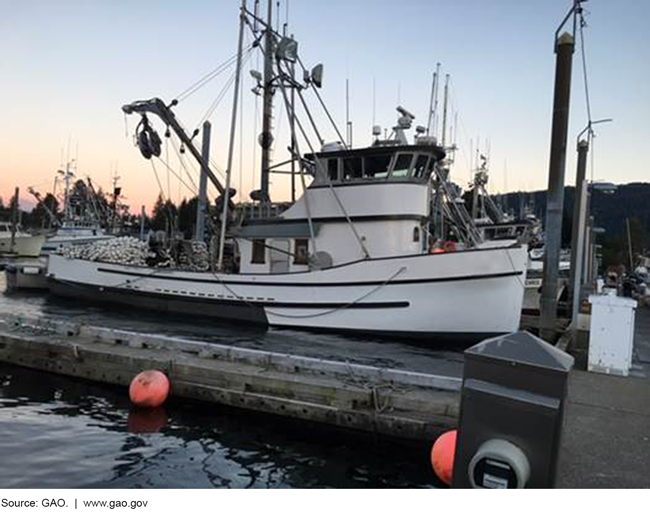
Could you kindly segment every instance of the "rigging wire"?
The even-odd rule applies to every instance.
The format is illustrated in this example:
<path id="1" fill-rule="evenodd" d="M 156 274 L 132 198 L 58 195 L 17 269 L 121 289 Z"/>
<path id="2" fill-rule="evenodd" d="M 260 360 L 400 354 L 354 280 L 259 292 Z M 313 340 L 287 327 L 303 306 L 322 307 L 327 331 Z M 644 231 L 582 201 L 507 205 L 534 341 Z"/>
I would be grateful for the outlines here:
<path id="1" fill-rule="evenodd" d="M 206 112 L 203 117 L 196 126 L 197 130 L 204 122 L 210 118 L 221 102 L 234 82 L 235 81 L 236 71 L 233 72 L 226 83 L 220 91 L 218 95 L 212 103 Z M 246 63 L 250 56 L 251 52 L 252 46 L 243 54 L 242 66 Z"/>
<path id="2" fill-rule="evenodd" d="M 238 173 L 239 177 L 238 188 L 238 198 L 241 203 L 243 190 L 243 151 L 244 129 L 244 81 L 240 81 L 240 85 L 239 104 L 240 105 L 239 110 L 239 168 Z M 248 33 L 245 33 L 245 37 L 248 43 Z"/>
<path id="3" fill-rule="evenodd" d="M 296 114 L 294 107 L 290 105 L 286 92 L 284 82 L 280 80 L 280 89 L 282 93 L 287 112 L 288 118 L 294 122 L 298 128 L 311 152 L 315 157 L 315 166 L 314 177 L 318 172 L 318 168 L 322 166 L 311 143 L 303 126 Z M 358 243 L 365 258 L 370 258 L 370 254 L 363 240 L 357 231 L 356 227 L 346 211 L 345 207 L 334 189 L 327 173 L 323 173 L 326 179 L 330 190 L 347 221 L 350 228 Z M 314 243 L 314 250 L 316 253 L 316 246 L 309 207 L 305 181 L 304 176 L 304 164 L 301 158 L 300 176 L 303 188 L 305 202 L 305 206 L 310 227 L 311 238 Z M 284 72 L 278 64 L 279 72 L 282 76 L 286 77 L 290 76 L 289 71 Z M 294 134 L 296 152 L 300 157 L 300 152 L 297 141 Z"/>
<path id="4" fill-rule="evenodd" d="M 154 163 L 153 159 L 149 161 L 150 163 L 160 190 L 160 196 L 162 199 L 167 212 L 167 218 L 171 228 L 174 229 L 176 225 L 175 218 L 171 210 L 171 202 L 169 199 L 165 199 L 164 189 L 160 180 L 159 175 Z"/>
<path id="5" fill-rule="evenodd" d="M 198 188 L 189 171 L 186 165 L 186 163 L 175 142 L 172 139 L 172 146 L 178 158 L 180 164 L 182 168 L 185 172 L 188 178 L 192 185 L 194 192 L 198 192 Z M 170 159 L 167 159 L 168 164 Z"/>
<path id="6" fill-rule="evenodd" d="M 314 93 L 318 100 L 321 106 L 328 118 L 342 144 L 347 150 L 348 148 L 347 140 L 344 138 L 330 112 L 323 100 L 319 92 L 317 87 L 313 87 L 309 89 L 311 89 Z M 303 71 L 303 73 L 308 72 L 299 55 L 297 61 Z"/>
<path id="7" fill-rule="evenodd" d="M 237 54 L 235 54 L 212 70 L 196 81 L 191 85 L 180 93 L 174 97 L 178 102 L 185 100 L 212 80 L 236 63 Z M 252 45 L 250 45 L 245 48 L 246 53 L 251 49 Z"/>
<path id="8" fill-rule="evenodd" d="M 588 80 L 588 74 L 587 69 L 585 45 L 584 34 L 584 27 L 586 26 L 586 22 L 583 15 L 582 10 L 580 10 L 579 15 L 579 23 L 581 47 L 581 54 L 583 77 L 584 84 L 586 105 L 589 125 L 591 126 L 592 122 L 590 99 Z"/>
<path id="9" fill-rule="evenodd" d="M 188 191 L 194 195 L 196 195 L 197 191 L 188 185 L 176 171 L 166 161 L 159 157 L 157 157 L 158 161 L 159 161 L 166 167 L 168 171 L 178 179 Z M 168 200 L 172 201 L 171 199 Z"/>

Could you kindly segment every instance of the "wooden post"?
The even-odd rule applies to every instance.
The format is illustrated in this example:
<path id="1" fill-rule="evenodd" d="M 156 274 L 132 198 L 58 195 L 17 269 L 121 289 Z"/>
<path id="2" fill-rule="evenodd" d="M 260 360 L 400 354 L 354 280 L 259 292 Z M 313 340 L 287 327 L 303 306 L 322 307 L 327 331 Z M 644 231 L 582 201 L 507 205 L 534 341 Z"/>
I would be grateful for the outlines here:
<path id="1" fill-rule="evenodd" d="M 204 241 L 205 235 L 205 217 L 207 209 L 207 186 L 208 172 L 206 166 L 209 162 L 210 152 L 211 128 L 210 122 L 206 120 L 203 125 L 202 136 L 202 148 L 203 166 L 201 166 L 197 210 L 195 239 L 200 242 Z"/>
<path id="2" fill-rule="evenodd" d="M 564 33 L 556 41 L 556 70 L 549 178 L 547 209 L 545 224 L 545 245 L 543 279 L 541 306 L 540 334 L 544 340 L 551 341 L 555 339 L 555 323 L 557 315 L 557 302 L 558 280 L 562 230 L 566 152 L 568 132 L 569 113 L 574 37 L 568 33 Z"/>

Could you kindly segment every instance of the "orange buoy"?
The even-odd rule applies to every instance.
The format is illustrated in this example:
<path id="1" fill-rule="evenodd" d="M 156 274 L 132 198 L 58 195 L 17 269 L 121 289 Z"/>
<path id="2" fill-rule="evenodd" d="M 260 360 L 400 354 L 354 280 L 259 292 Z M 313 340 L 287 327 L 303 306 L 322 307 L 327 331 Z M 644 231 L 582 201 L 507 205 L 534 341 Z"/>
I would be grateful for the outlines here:
<path id="1" fill-rule="evenodd" d="M 139 407 L 153 408 L 158 407 L 164 403 L 168 396 L 170 388 L 170 382 L 164 373 L 155 370 L 140 372 L 132 381 L 130 385 L 129 392 L 130 399 L 133 404 Z"/>
<path id="2" fill-rule="evenodd" d="M 456 243 L 452 241 L 446 241 L 443 248 L 445 253 L 451 253 L 456 252 Z"/>
<path id="3" fill-rule="evenodd" d="M 456 446 L 457 434 L 457 430 L 453 430 L 445 433 L 437 438 L 431 450 L 431 461 L 434 471 L 440 480 L 447 485 L 451 486 L 453 475 L 454 458 Z"/>

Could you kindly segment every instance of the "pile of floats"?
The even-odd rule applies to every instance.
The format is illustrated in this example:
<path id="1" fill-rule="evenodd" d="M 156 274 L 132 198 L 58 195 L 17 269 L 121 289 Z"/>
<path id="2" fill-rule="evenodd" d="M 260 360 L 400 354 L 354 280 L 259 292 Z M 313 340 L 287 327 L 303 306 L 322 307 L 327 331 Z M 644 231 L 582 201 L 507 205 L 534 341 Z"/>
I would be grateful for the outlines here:
<path id="1" fill-rule="evenodd" d="M 68 259 L 79 259 L 97 262 L 134 266 L 165 268 L 176 268 L 182 270 L 194 272 L 204 272 L 210 269 L 210 257 L 206 243 L 195 241 L 173 241 L 169 244 L 161 239 L 151 238 L 146 242 L 133 237 L 117 237 L 110 239 L 83 245 L 69 246 L 63 249 L 62 254 Z"/>

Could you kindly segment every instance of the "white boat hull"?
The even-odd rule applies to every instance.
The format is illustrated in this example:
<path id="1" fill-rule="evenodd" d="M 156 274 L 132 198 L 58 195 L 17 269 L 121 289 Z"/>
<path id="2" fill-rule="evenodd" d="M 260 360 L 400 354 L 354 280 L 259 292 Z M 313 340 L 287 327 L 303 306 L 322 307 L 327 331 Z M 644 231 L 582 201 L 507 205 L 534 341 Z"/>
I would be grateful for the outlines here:
<path id="1" fill-rule="evenodd" d="M 6 237 L 0 237 L 0 254 L 11 254 L 20 257 L 38 257 L 42 246 L 45 241 L 45 236 L 41 235 L 37 235 L 35 236 L 16 236 L 12 245 L 12 240 L 10 236 Z"/>
<path id="2" fill-rule="evenodd" d="M 91 262 L 52 255 L 48 265 L 48 280 L 54 294 L 123 304 L 172 312 L 246 321 L 273 326 L 318 329 L 416 337 L 441 336 L 478 340 L 486 336 L 513 332 L 519 328 L 526 274 L 527 252 L 525 246 L 496 249 L 482 249 L 445 254 L 405 256 L 360 261 L 319 271 L 269 275 L 224 275 L 209 273 L 196 273 Z"/>
<path id="3" fill-rule="evenodd" d="M 47 239 L 41 249 L 41 256 L 48 256 L 51 254 L 60 252 L 64 249 L 71 246 L 78 246 L 92 244 L 114 238 L 116 238 L 112 235 L 107 235 L 103 234 L 99 235 L 72 235 L 56 235 Z"/>

